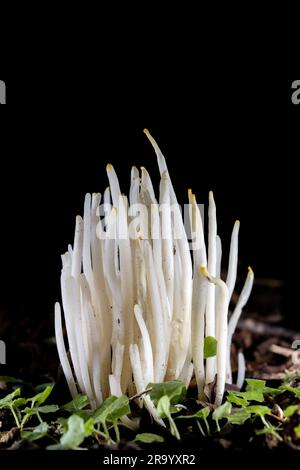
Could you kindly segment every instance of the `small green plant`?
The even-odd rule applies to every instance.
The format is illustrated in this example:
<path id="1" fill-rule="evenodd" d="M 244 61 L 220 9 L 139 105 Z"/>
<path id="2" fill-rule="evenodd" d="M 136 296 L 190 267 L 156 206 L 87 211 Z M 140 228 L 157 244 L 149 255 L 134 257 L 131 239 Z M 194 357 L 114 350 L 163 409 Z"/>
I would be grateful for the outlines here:
<path id="1" fill-rule="evenodd" d="M 86 448 L 99 442 L 115 446 L 126 438 L 138 445 L 143 446 L 164 442 L 168 439 L 187 439 L 191 432 L 199 439 L 219 438 L 225 426 L 235 428 L 247 426 L 248 440 L 268 438 L 272 438 L 273 444 L 293 441 L 293 445 L 300 447 L 300 399 L 297 387 L 292 387 L 287 380 L 277 388 L 269 387 L 264 380 L 247 379 L 245 391 L 230 390 L 226 392 L 224 403 L 219 406 L 198 403 L 197 409 L 191 412 L 188 406 L 187 389 L 181 381 L 174 381 L 158 383 L 149 383 L 145 394 L 150 397 L 156 412 L 164 427 L 162 435 L 158 432 L 145 432 L 140 428 L 126 427 L 139 414 L 139 410 L 127 396 L 110 396 L 94 411 L 87 397 L 82 394 L 61 406 L 51 403 L 52 386 L 47 385 L 31 396 L 22 396 L 22 387 L 17 388 L 0 400 L 0 409 L 10 411 L 21 434 L 21 438 L 37 443 L 50 450 L 74 450 Z M 282 402 L 286 404 L 282 411 L 278 403 Z M 292 434 L 286 435 L 287 430 L 291 430 Z M 10 382 L 15 386 L 18 382 Z"/>

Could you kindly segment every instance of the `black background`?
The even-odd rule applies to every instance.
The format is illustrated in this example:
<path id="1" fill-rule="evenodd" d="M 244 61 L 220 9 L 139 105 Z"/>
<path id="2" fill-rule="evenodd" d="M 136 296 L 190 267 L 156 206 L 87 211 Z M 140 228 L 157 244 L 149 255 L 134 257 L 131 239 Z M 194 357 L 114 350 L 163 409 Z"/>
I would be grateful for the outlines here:
<path id="1" fill-rule="evenodd" d="M 158 183 L 155 154 L 141 130 L 147 126 L 157 140 L 166 157 L 179 200 L 186 203 L 186 189 L 192 187 L 200 202 L 206 203 L 208 190 L 214 189 L 218 212 L 219 232 L 224 243 L 224 259 L 225 263 L 231 227 L 236 217 L 241 220 L 240 244 L 241 276 L 249 264 L 254 268 L 257 277 L 281 279 L 285 281 L 285 314 L 293 321 L 292 309 L 294 286 L 290 271 L 297 258 L 297 169 L 299 126 L 299 110 L 291 101 L 291 80 L 236 76 L 201 77 L 190 74 L 180 79 L 173 70 L 161 76 L 157 73 L 123 76 L 87 76 L 83 74 L 73 78 L 71 73 L 57 76 L 55 81 L 46 76 L 3 77 L 7 85 L 7 106 L 1 108 L 1 305 L 13 315 L 51 315 L 54 301 L 59 298 L 60 255 L 72 241 L 75 215 L 82 212 L 84 193 L 103 191 L 107 184 L 105 166 L 108 161 L 114 164 L 124 192 L 128 190 L 131 165 L 146 166 Z"/>

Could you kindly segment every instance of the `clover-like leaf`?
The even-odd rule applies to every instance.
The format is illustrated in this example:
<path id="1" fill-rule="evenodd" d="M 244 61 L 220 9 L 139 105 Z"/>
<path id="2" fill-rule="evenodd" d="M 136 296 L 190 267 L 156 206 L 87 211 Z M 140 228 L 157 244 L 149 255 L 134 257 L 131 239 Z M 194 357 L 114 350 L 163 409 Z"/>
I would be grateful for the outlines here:
<path id="1" fill-rule="evenodd" d="M 186 395 L 186 386 L 180 381 L 176 380 L 162 383 L 149 383 L 146 388 L 151 388 L 150 397 L 157 406 L 159 400 L 164 396 L 169 396 L 170 404 L 173 405 L 177 404 L 183 401 Z"/>
<path id="2" fill-rule="evenodd" d="M 215 337 L 211 336 L 207 336 L 204 340 L 204 358 L 207 359 L 207 358 L 216 356 L 217 352 L 217 345 L 218 343 Z"/>
<path id="3" fill-rule="evenodd" d="M 164 442 L 164 438 L 162 436 L 152 433 L 139 433 L 141 434 L 137 434 L 134 440 L 136 442 L 149 443 L 160 442 Z"/>
<path id="4" fill-rule="evenodd" d="M 80 394 L 78 394 L 75 398 L 63 406 L 62 409 L 71 412 L 69 413 L 74 413 L 83 409 L 89 405 L 89 401 L 86 395 Z"/>
<path id="5" fill-rule="evenodd" d="M 33 441 L 40 439 L 46 436 L 49 428 L 48 424 L 46 422 L 42 422 L 31 431 L 25 430 L 24 429 L 21 433 L 21 436 L 23 439 L 27 439 Z"/>

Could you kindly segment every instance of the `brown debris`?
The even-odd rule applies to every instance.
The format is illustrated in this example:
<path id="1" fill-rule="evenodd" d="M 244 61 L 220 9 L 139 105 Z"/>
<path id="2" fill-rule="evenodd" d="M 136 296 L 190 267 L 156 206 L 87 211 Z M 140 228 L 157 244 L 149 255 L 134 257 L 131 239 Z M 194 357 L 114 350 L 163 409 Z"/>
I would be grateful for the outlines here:
<path id="1" fill-rule="evenodd" d="M 0 432 L 0 446 L 6 446 L 19 437 L 20 433 L 20 432 L 19 428 L 15 427 L 14 427 L 8 431 L 2 432 Z"/>

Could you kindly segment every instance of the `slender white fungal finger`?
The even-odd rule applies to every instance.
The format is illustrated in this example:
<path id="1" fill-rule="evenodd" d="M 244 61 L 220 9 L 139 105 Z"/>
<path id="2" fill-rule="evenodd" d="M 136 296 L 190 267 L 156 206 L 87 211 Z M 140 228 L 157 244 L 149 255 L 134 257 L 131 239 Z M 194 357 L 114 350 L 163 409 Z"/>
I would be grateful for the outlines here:
<path id="1" fill-rule="evenodd" d="M 63 337 L 61 311 L 60 305 L 57 301 L 55 304 L 55 329 L 56 343 L 59 357 L 62 368 L 69 388 L 70 393 L 73 399 L 77 396 L 78 393 L 74 378 L 70 364 L 68 359 Z"/>
<path id="2" fill-rule="evenodd" d="M 225 282 L 217 278 L 210 276 L 205 266 L 200 268 L 200 269 L 201 274 L 207 278 L 209 282 L 215 284 L 219 290 L 217 309 L 217 320 L 219 324 L 218 328 L 219 334 L 217 341 L 217 378 L 216 387 L 215 404 L 219 406 L 221 404 L 225 388 L 226 376 L 226 362 L 227 340 L 227 330 L 228 300 L 228 289 Z"/>
<path id="3" fill-rule="evenodd" d="M 153 147 L 155 151 L 157 158 L 158 165 L 161 177 L 164 173 L 169 177 L 170 181 L 170 193 L 171 203 L 177 203 L 177 199 L 169 174 L 165 158 L 162 153 L 157 143 L 148 130 L 149 129 L 144 129 L 144 131 L 143 131 L 149 140 Z"/>
<path id="4" fill-rule="evenodd" d="M 192 361 L 191 363 L 192 355 L 191 350 L 190 350 L 187 355 L 186 359 L 181 372 L 178 378 L 178 380 L 182 381 L 187 389 L 189 388 L 189 385 L 193 375 L 194 370 L 194 366 Z"/>
<path id="5" fill-rule="evenodd" d="M 168 177 L 164 175 L 161 180 L 160 189 L 160 208 L 159 208 L 161 216 L 161 232 L 162 238 L 161 242 L 162 252 L 162 266 L 167 292 L 168 299 L 171 311 L 172 311 L 173 307 L 174 285 L 174 253 L 172 229 L 171 212 L 170 202 L 169 181 Z"/>
<path id="6" fill-rule="evenodd" d="M 204 394 L 205 378 L 204 355 L 204 340 L 205 318 L 205 312 L 207 288 L 207 281 L 199 272 L 199 266 L 206 266 L 207 262 L 205 245 L 201 215 L 197 204 L 196 197 L 189 188 L 188 193 L 189 199 L 190 221 L 193 244 L 193 269 L 194 275 L 193 280 L 192 303 L 191 337 L 192 353 L 195 375 L 198 391 L 198 399 L 202 400 L 205 398 Z"/>
<path id="7" fill-rule="evenodd" d="M 217 235 L 216 240 L 216 277 L 221 278 L 221 270 L 222 252 L 222 243 L 221 239 L 219 235 Z"/>
<path id="8" fill-rule="evenodd" d="M 112 357 L 112 374 L 109 375 L 109 379 L 110 389 L 111 395 L 114 395 L 118 397 L 122 395 L 121 384 L 121 375 L 123 366 L 124 352 L 124 346 L 117 341 L 113 348 Z"/>
<path id="9" fill-rule="evenodd" d="M 232 384 L 231 364 L 230 359 L 230 355 L 232 338 L 243 309 L 247 302 L 250 296 L 252 290 L 254 278 L 254 274 L 251 268 L 252 267 L 248 267 L 248 272 L 246 280 L 244 286 L 242 290 L 235 308 L 230 318 L 228 325 L 228 335 L 227 358 L 227 382 Z"/>
<path id="10" fill-rule="evenodd" d="M 81 272 L 82 257 L 83 239 L 83 221 L 81 217 L 77 215 L 76 220 L 74 243 L 72 261 L 72 276 L 76 278 L 78 278 Z"/>
<path id="11" fill-rule="evenodd" d="M 238 352 L 238 372 L 237 381 L 236 386 L 237 384 L 238 389 L 241 389 L 243 385 L 245 380 L 246 368 L 246 364 L 244 355 L 242 352 Z"/>
<path id="12" fill-rule="evenodd" d="M 145 248 L 146 271 L 149 293 L 149 301 L 151 306 L 153 330 L 151 339 L 153 347 L 154 361 L 154 381 L 159 383 L 163 381 L 167 364 L 166 363 L 166 352 L 164 324 L 162 313 L 162 308 L 157 278 L 155 272 L 152 251 L 149 241 L 147 242 Z"/>
<path id="13" fill-rule="evenodd" d="M 112 208 L 111 199 L 110 189 L 109 186 L 105 189 L 103 196 L 103 204 L 101 207 L 102 213 L 99 215 L 103 216 L 102 223 L 103 230 L 107 230 L 107 226 L 110 213 Z"/>
<path id="14" fill-rule="evenodd" d="M 124 356 L 122 376 L 122 390 L 126 391 L 132 376 L 131 372 L 129 356 L 129 346 L 133 341 L 133 325 L 134 321 L 133 314 L 134 305 L 133 266 L 133 261 L 131 243 L 128 237 L 127 198 L 121 195 L 119 205 L 119 216 L 118 220 L 119 224 L 118 242 L 119 254 L 120 276 L 122 304 L 122 318 L 119 318 L 119 323 L 123 322 L 124 343 L 125 347 Z M 120 236 L 122 231 L 123 237 Z"/>
<path id="15" fill-rule="evenodd" d="M 143 167 L 141 167 L 142 178 L 141 182 L 143 187 L 148 191 L 150 198 L 153 203 L 157 200 L 156 199 L 152 183 L 150 176 L 147 170 Z"/>
<path id="16" fill-rule="evenodd" d="M 130 359 L 136 388 L 138 394 L 142 394 L 146 388 L 147 384 L 145 384 L 141 365 L 139 350 L 137 344 L 131 344 L 129 348 Z M 164 427 L 165 427 L 163 420 L 158 417 L 156 409 L 149 395 L 145 394 L 142 397 L 144 403 L 150 414 L 157 423 Z"/>
<path id="17" fill-rule="evenodd" d="M 221 278 L 221 271 L 222 251 L 222 245 L 221 238 L 217 234 L 216 241 L 217 252 L 216 271 L 216 276 L 217 278 Z M 215 316 L 215 320 L 216 338 L 217 336 L 218 338 L 219 334 L 218 327 L 219 329 L 219 324 L 216 317 Z M 217 305 L 218 301 L 219 290 L 215 288 L 215 305 Z"/>
<path id="18" fill-rule="evenodd" d="M 91 249 L 90 251 L 91 240 L 91 195 L 87 193 L 85 197 L 84 208 L 83 231 L 83 250 L 82 254 L 83 264 L 83 271 L 86 277 L 89 284 L 90 288 L 92 288 L 93 281 L 93 277 L 91 261 Z"/>
<path id="19" fill-rule="evenodd" d="M 84 388 L 84 384 L 82 379 L 81 374 L 78 351 L 77 349 L 76 332 L 76 324 L 74 321 L 73 311 L 72 306 L 72 302 L 69 282 L 70 276 L 65 266 L 64 258 L 62 256 L 63 262 L 63 267 L 61 277 L 61 287 L 62 301 L 65 319 L 66 328 L 69 346 L 70 353 L 74 370 L 75 375 L 80 389 L 83 390 Z"/>
<path id="20" fill-rule="evenodd" d="M 106 169 L 110 185 L 110 190 L 112 198 L 113 204 L 117 208 L 119 204 L 119 198 L 121 194 L 118 178 L 114 169 L 112 165 L 111 164 L 107 164 Z"/>
<path id="21" fill-rule="evenodd" d="M 188 190 L 190 218 L 191 231 L 192 245 L 194 265 L 194 272 L 199 269 L 200 265 L 207 265 L 207 259 L 205 242 L 203 228 L 203 224 L 201 214 L 195 196 L 190 189 Z"/>
<path id="22" fill-rule="evenodd" d="M 209 204 L 208 215 L 209 219 L 208 226 L 209 224 L 208 243 L 208 260 L 207 269 L 211 276 L 216 276 L 217 250 L 217 231 L 216 208 L 212 191 L 209 191 Z M 207 287 L 206 315 L 205 319 L 206 321 L 206 328 L 205 335 L 214 337 L 216 336 L 215 317 L 215 285 L 211 282 Z M 206 383 L 210 383 L 214 381 L 216 361 L 215 357 L 209 357 L 206 362 Z"/>
<path id="23" fill-rule="evenodd" d="M 88 397 L 92 406 L 94 402 L 94 395 L 92 389 L 88 368 L 88 359 L 87 352 L 85 348 L 83 334 L 84 336 L 84 321 L 81 303 L 80 300 L 80 290 L 78 284 L 75 279 L 71 277 L 68 280 L 68 287 L 70 294 L 70 299 L 71 303 L 72 313 L 74 317 L 74 323 L 76 326 L 75 331 L 76 343 L 78 354 L 80 370 L 81 377 L 83 384 L 83 391 Z"/>
<path id="24" fill-rule="evenodd" d="M 143 367 L 143 374 L 145 383 L 149 383 L 154 381 L 153 360 L 153 356 L 151 342 L 148 330 L 144 321 L 141 308 L 137 303 L 134 308 L 134 312 L 136 320 L 138 324 L 141 334 L 141 360 Z"/>
<path id="25" fill-rule="evenodd" d="M 153 138 L 148 129 L 144 129 L 144 131 L 143 131 L 149 140 L 153 147 L 157 156 L 158 164 L 161 176 L 164 172 L 166 172 L 168 173 L 168 169 L 166 163 L 165 158 L 162 153 L 155 139 Z"/>
<path id="26" fill-rule="evenodd" d="M 141 203 L 140 202 L 139 192 L 140 188 L 140 183 L 139 172 L 137 168 L 133 166 L 131 172 L 131 180 L 129 194 L 129 199 L 130 205 Z"/>
<path id="27" fill-rule="evenodd" d="M 234 225 L 231 237 L 230 252 L 229 257 L 228 272 L 226 282 L 228 289 L 229 295 L 229 299 L 231 299 L 236 281 L 237 272 L 238 258 L 238 236 L 239 232 L 240 224 L 239 220 L 237 220 Z"/>
<path id="28" fill-rule="evenodd" d="M 204 357 L 205 313 L 207 286 L 207 280 L 200 275 L 197 270 L 194 274 L 193 286 L 192 309 L 192 329 L 191 333 L 192 349 L 192 354 L 196 379 L 198 390 L 198 397 L 200 400 L 204 399 L 205 374 L 204 361 Z"/>

